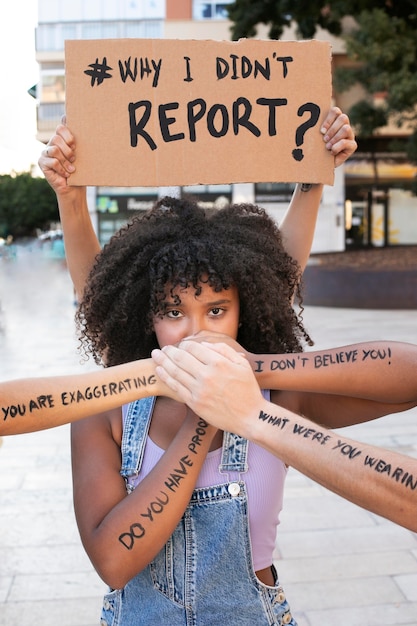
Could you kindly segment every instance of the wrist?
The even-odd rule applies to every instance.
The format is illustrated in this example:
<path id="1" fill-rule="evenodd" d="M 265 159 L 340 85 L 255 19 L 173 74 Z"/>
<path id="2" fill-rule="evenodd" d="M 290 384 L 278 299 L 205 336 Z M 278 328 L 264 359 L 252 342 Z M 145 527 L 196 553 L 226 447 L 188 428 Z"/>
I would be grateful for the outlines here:
<path id="1" fill-rule="evenodd" d="M 187 407 L 186 416 L 183 425 L 186 430 L 190 430 L 193 434 L 192 441 L 202 447 L 202 449 L 208 449 L 218 430 L 217 427 L 210 424 L 203 418 L 199 416 L 189 407 Z"/>
<path id="2" fill-rule="evenodd" d="M 298 183 L 299 188 L 301 192 L 306 193 L 310 191 L 314 188 L 316 188 L 320 186 L 322 184 L 318 183 Z"/>
<path id="3" fill-rule="evenodd" d="M 260 400 L 247 414 L 243 415 L 239 424 L 239 434 L 244 437 L 265 448 L 271 433 L 267 425 L 272 423 L 270 422 L 275 420 L 275 413 L 273 416 L 270 409 L 277 408 L 265 399 L 262 396 Z"/>

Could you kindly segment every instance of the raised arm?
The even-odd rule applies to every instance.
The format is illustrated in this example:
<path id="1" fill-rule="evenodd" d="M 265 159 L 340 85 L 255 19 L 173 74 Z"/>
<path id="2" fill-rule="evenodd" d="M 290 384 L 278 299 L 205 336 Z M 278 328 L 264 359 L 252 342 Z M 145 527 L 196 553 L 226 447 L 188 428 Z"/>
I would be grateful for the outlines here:
<path id="1" fill-rule="evenodd" d="M 39 158 L 39 165 L 49 183 L 57 195 L 61 223 L 64 235 L 66 258 L 71 278 L 78 298 L 82 298 L 85 283 L 97 255 L 100 251 L 100 245 L 92 224 L 88 208 L 85 187 L 68 186 L 67 181 L 68 177 L 75 171 L 75 143 L 73 135 L 65 124 L 60 124 Z"/>
<path id="2" fill-rule="evenodd" d="M 287 252 L 298 262 L 303 271 L 309 257 L 313 240 L 320 203 L 323 190 L 323 185 L 318 184 L 314 185 L 307 191 L 302 191 L 303 186 L 299 183 L 294 190 L 292 199 L 280 226 Z M 335 156 L 335 168 L 346 161 L 355 151 L 357 147 L 353 131 L 350 125 L 349 118 L 337 107 L 332 107 L 329 112 L 322 126 L 321 131 L 326 148 Z"/>
<path id="3" fill-rule="evenodd" d="M 263 398 L 250 365 L 244 356 L 225 344 L 201 344 L 189 341 L 181 343 L 182 349 L 171 346 L 153 352 L 153 357 L 158 365 L 156 371 L 163 381 L 197 413 L 214 426 L 237 433 L 260 445 L 279 457 L 285 462 L 337 494 L 373 512 L 416 532 L 417 528 L 417 460 L 374 446 L 367 445 L 341 436 Z M 345 454 L 347 449 L 355 452 L 351 454 Z"/>
<path id="4" fill-rule="evenodd" d="M 171 391 L 159 379 L 155 374 L 155 366 L 151 358 L 87 373 L 55 377 L 47 377 L 13 380 L 0 383 L 0 435 L 9 435 L 25 433 L 51 428 L 70 422 L 76 421 L 93 414 L 109 410 L 140 398 L 155 395 L 172 395 Z"/>

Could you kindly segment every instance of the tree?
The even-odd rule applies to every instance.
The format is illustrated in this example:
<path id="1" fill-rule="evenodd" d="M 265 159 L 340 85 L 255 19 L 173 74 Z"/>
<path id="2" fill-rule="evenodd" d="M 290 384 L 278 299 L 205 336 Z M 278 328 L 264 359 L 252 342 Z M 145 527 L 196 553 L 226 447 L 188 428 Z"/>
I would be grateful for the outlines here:
<path id="1" fill-rule="evenodd" d="M 236 40 L 243 37 L 254 37 L 257 33 L 257 26 L 262 23 L 269 26 L 269 38 L 278 39 L 282 35 L 284 28 L 296 23 L 299 36 L 305 38 L 313 38 L 318 26 L 335 35 L 342 35 L 342 21 L 344 17 L 349 16 L 357 17 L 361 12 L 377 9 L 384 11 L 389 17 L 395 17 L 407 19 L 416 13 L 416 0 L 296 0 L 236 0 L 228 6 L 229 18 L 232 22 L 232 39 Z"/>
<path id="2" fill-rule="evenodd" d="M 22 173 L 14 176 L 0 175 L 0 236 L 12 235 L 15 239 L 24 236 L 33 236 L 37 229 L 47 229 L 50 223 L 59 220 L 59 213 L 55 194 L 45 179 L 38 177 L 34 177 L 29 173 Z"/>
<path id="3" fill-rule="evenodd" d="M 356 62 L 355 66 L 342 69 L 335 74 L 335 84 L 338 91 L 346 89 L 355 84 L 361 84 L 366 94 L 365 98 L 354 105 L 350 112 L 352 122 L 358 126 L 361 136 L 369 136 L 378 128 L 386 125 L 390 118 L 400 127 L 406 124 L 413 130 L 408 146 L 409 158 L 417 162 L 412 146 L 417 142 L 417 8 L 407 16 L 391 15 L 385 10 L 379 8 L 362 12 L 357 19 L 357 26 L 344 36 L 348 57 Z"/>
<path id="4" fill-rule="evenodd" d="M 400 126 L 407 124 L 412 131 L 406 148 L 411 161 L 417 163 L 417 0 L 301 0 L 235 0 L 229 7 L 229 16 L 233 23 L 232 38 L 256 36 L 258 23 L 268 24 L 270 38 L 279 38 L 287 26 L 297 22 L 297 32 L 300 37 L 313 38 L 318 26 L 335 35 L 342 36 L 346 43 L 348 57 L 354 62 L 353 66 L 338 70 L 335 75 L 335 86 L 340 92 L 359 83 L 367 95 L 348 112 L 352 122 L 357 128 L 362 138 L 371 136 L 378 128 L 386 125 L 389 118 Z M 349 32 L 345 29 L 347 16 L 354 17 L 354 25 Z"/>

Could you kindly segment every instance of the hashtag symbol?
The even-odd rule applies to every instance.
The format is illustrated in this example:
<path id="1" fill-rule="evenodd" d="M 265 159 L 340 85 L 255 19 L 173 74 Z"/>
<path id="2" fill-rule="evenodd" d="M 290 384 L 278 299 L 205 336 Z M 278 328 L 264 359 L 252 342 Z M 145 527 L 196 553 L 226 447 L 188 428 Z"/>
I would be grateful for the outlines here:
<path id="1" fill-rule="evenodd" d="M 103 57 L 102 63 L 100 63 L 97 57 L 95 63 L 91 63 L 88 67 L 91 68 L 84 71 L 85 74 L 91 76 L 91 85 L 92 87 L 96 84 L 99 85 L 105 80 L 103 79 L 112 78 L 112 75 L 107 71 L 114 69 L 107 65 L 107 58 Z"/>

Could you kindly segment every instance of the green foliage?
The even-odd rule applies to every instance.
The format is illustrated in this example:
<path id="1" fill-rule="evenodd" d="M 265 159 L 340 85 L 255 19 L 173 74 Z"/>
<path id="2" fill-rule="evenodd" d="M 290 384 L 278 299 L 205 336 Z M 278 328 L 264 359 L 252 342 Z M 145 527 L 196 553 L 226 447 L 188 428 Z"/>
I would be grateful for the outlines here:
<path id="1" fill-rule="evenodd" d="M 351 77 L 349 83 L 358 82 L 363 86 L 370 96 L 380 93 L 384 93 L 385 99 L 384 106 L 388 114 L 397 114 L 397 121 L 399 125 L 407 121 L 417 121 L 417 111 L 415 107 L 417 100 L 417 13 L 406 18 L 391 17 L 381 9 L 361 13 L 357 20 L 358 27 L 351 33 L 345 37 L 348 56 L 352 59 L 360 62 L 363 66 L 350 69 Z M 343 86 L 338 82 L 338 88 Z"/>
<path id="2" fill-rule="evenodd" d="M 375 128 L 383 126 L 387 123 L 387 119 L 385 111 L 382 108 L 374 106 L 365 100 L 361 100 L 352 106 L 349 112 L 351 124 L 358 129 L 358 134 L 362 137 L 369 137 L 373 132 Z"/>
<path id="3" fill-rule="evenodd" d="M 269 25 L 269 38 L 278 38 L 282 35 L 284 28 L 292 23 L 297 23 L 297 35 L 304 38 L 313 38 L 319 26 L 332 34 L 342 36 L 346 43 L 347 55 L 354 62 L 352 66 L 339 69 L 335 74 L 334 81 L 336 89 L 341 92 L 360 84 L 367 96 L 348 111 L 352 122 L 358 129 L 360 136 L 369 137 L 379 128 L 386 125 L 388 119 L 393 120 L 399 127 L 406 124 L 417 134 L 417 0 L 297 0 L 235 0 L 229 7 L 229 16 L 233 23 L 232 39 L 257 35 L 257 25 L 263 23 Z M 409 159 L 417 164 L 417 149 L 411 140 L 409 144 Z M 354 17 L 355 25 L 348 33 L 343 17 Z"/>
<path id="4" fill-rule="evenodd" d="M 31 173 L 22 173 L 15 176 L 7 175 L 0 175 L 0 236 L 12 235 L 14 239 L 25 236 L 33 236 L 37 228 L 48 229 L 50 222 L 59 221 L 59 213 L 55 194 L 45 179 L 32 177 Z"/>
<path id="5" fill-rule="evenodd" d="M 357 16 L 364 11 L 379 9 L 383 11 L 391 18 L 397 17 L 407 20 L 410 15 L 416 12 L 416 0 L 270 0 L 236 0 L 228 6 L 229 17 L 233 24 L 231 31 L 234 40 L 244 37 L 252 37 L 257 35 L 257 26 L 262 23 L 269 26 L 269 37 L 276 40 L 282 35 L 284 28 L 288 26 L 293 22 L 297 24 L 298 35 L 303 38 L 314 38 L 318 26 L 335 35 L 340 35 L 342 31 L 342 19 L 346 16 Z"/>

